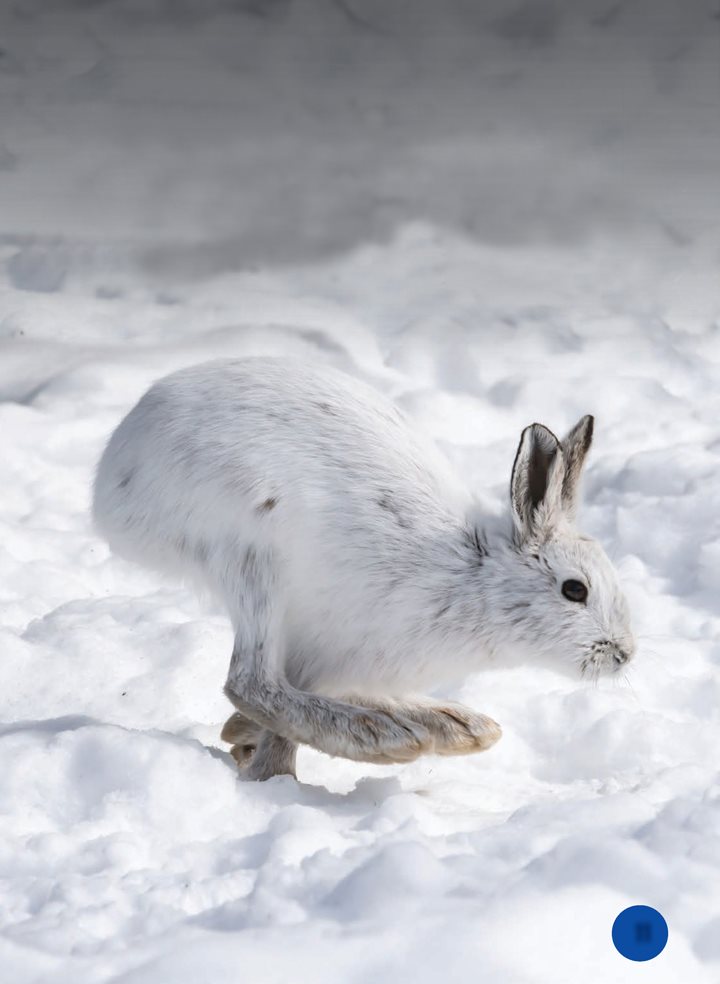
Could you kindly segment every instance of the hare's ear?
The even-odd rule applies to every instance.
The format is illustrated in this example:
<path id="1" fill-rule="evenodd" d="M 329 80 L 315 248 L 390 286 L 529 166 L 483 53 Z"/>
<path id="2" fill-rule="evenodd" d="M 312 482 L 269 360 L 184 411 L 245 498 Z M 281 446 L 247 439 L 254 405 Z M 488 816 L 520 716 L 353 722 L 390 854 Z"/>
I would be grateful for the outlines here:
<path id="1" fill-rule="evenodd" d="M 573 519 L 575 514 L 579 493 L 579 482 L 585 459 L 592 442 L 594 419 L 592 415 L 586 415 L 575 425 L 561 442 L 561 446 L 565 464 L 565 471 L 562 484 L 562 506 L 568 518 Z"/>
<path id="2" fill-rule="evenodd" d="M 511 476 L 511 506 L 519 542 L 546 539 L 558 522 L 562 512 L 562 494 L 564 471 L 563 452 L 559 441 L 549 429 L 537 422 L 523 429 Z"/>

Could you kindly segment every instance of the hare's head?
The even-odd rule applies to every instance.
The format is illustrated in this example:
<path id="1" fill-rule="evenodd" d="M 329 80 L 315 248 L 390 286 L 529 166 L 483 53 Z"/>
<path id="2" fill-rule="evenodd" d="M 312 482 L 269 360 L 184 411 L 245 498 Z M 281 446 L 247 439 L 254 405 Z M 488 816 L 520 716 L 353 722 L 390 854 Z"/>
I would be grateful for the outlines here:
<path id="1" fill-rule="evenodd" d="M 512 595 L 513 610 L 505 609 L 513 622 L 513 635 L 524 646 L 555 667 L 578 671 L 593 677 L 621 670 L 634 654 L 635 648 L 627 604 L 612 564 L 598 542 L 576 530 L 574 522 L 581 471 L 592 440 L 593 418 L 585 415 L 561 442 L 543 424 L 532 424 L 523 431 L 513 467 L 511 482 L 511 509 L 513 524 L 513 540 L 504 571 L 508 593 Z"/>

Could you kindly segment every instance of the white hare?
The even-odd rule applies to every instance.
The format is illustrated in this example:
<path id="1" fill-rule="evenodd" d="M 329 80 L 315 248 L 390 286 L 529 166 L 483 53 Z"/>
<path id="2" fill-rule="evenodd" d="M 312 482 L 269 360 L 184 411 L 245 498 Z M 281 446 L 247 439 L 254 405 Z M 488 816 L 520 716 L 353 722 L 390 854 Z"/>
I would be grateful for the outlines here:
<path id="1" fill-rule="evenodd" d="M 502 735 L 496 722 L 459 704 L 413 696 L 487 666 L 530 660 L 595 674 L 617 671 L 635 652 L 627 605 L 609 561 L 597 542 L 577 532 L 573 524 L 580 474 L 592 437 L 593 417 L 583 417 L 562 442 L 540 423 L 524 429 L 512 471 L 509 515 L 483 516 L 440 452 L 418 434 L 400 411 L 370 387 L 338 371 L 279 358 L 216 361 L 174 373 L 154 385 L 115 430 L 98 467 L 94 499 L 95 522 L 114 550 L 149 565 L 199 576 L 227 605 L 236 634 L 225 691 L 236 709 L 221 734 L 251 779 L 293 772 L 298 742 L 334 755 L 369 762 L 407 762 L 424 753 L 461 754 L 487 749 Z"/>

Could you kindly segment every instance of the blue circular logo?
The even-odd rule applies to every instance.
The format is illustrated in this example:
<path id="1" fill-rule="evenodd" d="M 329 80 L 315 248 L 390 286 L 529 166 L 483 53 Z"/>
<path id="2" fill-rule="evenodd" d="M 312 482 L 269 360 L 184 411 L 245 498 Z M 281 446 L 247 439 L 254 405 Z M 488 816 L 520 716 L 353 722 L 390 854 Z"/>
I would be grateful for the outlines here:
<path id="1" fill-rule="evenodd" d="M 663 916 L 654 908 L 643 905 L 636 905 L 625 909 L 615 919 L 612 929 L 612 940 L 619 953 L 628 959 L 636 961 L 644 961 L 652 959 L 659 955 L 665 947 L 668 937 L 668 926 Z"/>

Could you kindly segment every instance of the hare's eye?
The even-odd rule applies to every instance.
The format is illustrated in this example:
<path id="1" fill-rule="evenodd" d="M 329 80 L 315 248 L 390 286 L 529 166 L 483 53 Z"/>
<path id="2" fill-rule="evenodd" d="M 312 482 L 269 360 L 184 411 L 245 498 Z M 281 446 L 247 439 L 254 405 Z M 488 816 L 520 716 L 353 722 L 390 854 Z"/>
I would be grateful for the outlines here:
<path id="1" fill-rule="evenodd" d="M 561 590 L 564 597 L 571 601 L 582 603 L 586 601 L 588 593 L 587 586 L 578 580 L 570 579 L 563 582 Z"/>

